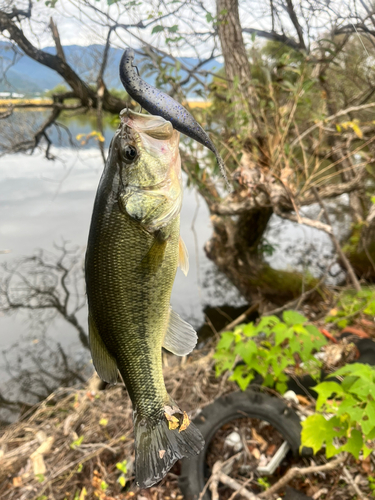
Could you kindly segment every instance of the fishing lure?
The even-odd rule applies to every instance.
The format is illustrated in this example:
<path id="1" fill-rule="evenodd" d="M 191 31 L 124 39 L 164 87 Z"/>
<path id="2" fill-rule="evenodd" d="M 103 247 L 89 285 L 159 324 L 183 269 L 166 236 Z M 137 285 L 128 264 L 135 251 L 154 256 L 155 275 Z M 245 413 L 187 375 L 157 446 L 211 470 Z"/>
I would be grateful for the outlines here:
<path id="1" fill-rule="evenodd" d="M 125 51 L 121 59 L 120 66 L 120 78 L 128 94 L 147 111 L 151 114 L 160 116 L 171 122 L 174 128 L 178 131 L 195 140 L 209 149 L 213 152 L 229 190 L 230 188 L 226 174 L 224 162 L 215 146 L 204 130 L 189 112 L 179 103 L 167 94 L 149 84 L 143 80 L 139 75 L 136 67 L 133 63 L 134 59 L 134 50 L 128 47 Z"/>

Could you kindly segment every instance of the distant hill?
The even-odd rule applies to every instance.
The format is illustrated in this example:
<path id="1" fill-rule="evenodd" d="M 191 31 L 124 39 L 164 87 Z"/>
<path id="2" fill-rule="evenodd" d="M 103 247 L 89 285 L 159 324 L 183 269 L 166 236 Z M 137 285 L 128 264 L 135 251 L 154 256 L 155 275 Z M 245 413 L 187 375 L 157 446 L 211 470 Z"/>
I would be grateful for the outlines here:
<path id="1" fill-rule="evenodd" d="M 56 85 L 65 83 L 63 78 L 56 72 L 36 62 L 24 54 L 6 73 L 6 78 L 0 81 L 0 92 L 14 92 L 23 93 L 30 97 L 41 94 L 56 87 Z M 65 55 L 68 61 L 77 73 L 89 83 L 95 83 L 104 48 L 102 45 L 93 45 L 86 47 L 75 45 L 64 46 Z M 108 65 L 104 75 L 107 88 L 123 89 L 118 76 L 118 68 L 123 51 L 116 48 L 110 48 Z M 6 42 L 0 42 L 0 74 L 2 74 L 10 64 L 13 58 L 13 53 L 10 49 L 11 45 Z M 213 59 L 202 68 L 211 71 L 217 71 L 222 65 Z M 197 63 L 197 59 L 189 58 L 182 58 L 181 61 L 189 67 L 193 67 Z M 155 76 L 147 77 L 142 77 L 152 85 L 155 81 Z M 53 46 L 43 49 L 55 55 L 56 51 Z M 191 92 L 190 97 L 196 97 L 197 93 Z M 187 74 L 181 71 L 182 79 Z M 207 78 L 209 82 L 212 77 Z"/>

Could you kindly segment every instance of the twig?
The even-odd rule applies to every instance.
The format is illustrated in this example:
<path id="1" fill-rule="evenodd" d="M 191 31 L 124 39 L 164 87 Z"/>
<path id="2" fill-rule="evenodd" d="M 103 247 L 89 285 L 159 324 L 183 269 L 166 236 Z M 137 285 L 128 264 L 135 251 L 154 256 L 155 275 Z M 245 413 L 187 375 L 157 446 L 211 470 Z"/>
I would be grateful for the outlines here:
<path id="1" fill-rule="evenodd" d="M 355 482 L 352 476 L 346 467 L 344 465 L 343 470 L 343 476 L 344 474 L 346 480 L 354 490 L 359 499 L 363 500 L 367 500 L 367 498 L 361 491 L 358 486 Z"/>
<path id="2" fill-rule="evenodd" d="M 260 500 L 260 497 L 255 495 L 247 490 L 244 486 L 239 483 L 232 478 L 228 476 L 222 472 L 220 472 L 218 476 L 220 482 L 228 486 L 234 490 L 238 492 L 241 491 L 241 496 L 249 500 Z"/>
<path id="3" fill-rule="evenodd" d="M 211 483 L 209 487 L 209 488 L 211 492 L 211 496 L 212 500 L 219 500 L 218 486 L 219 480 L 220 471 L 222 466 L 222 462 L 221 461 L 217 461 L 214 465 L 212 471 L 212 476 Z"/>
<path id="4" fill-rule="evenodd" d="M 283 212 L 279 210 L 274 212 L 280 217 L 294 222 L 296 222 L 301 223 L 319 230 L 323 230 L 325 232 L 330 235 L 332 234 L 332 227 L 328 225 L 317 220 L 315 220 L 305 217 L 300 217 L 302 216 L 297 217 L 297 215 L 286 212 Z"/>
<path id="5" fill-rule="evenodd" d="M 246 319 L 247 316 L 258 309 L 260 304 L 257 302 L 251 306 L 243 313 L 230 323 L 223 328 L 218 332 L 219 334 L 225 331 L 227 331 L 231 330 L 236 326 Z"/>
<path id="6" fill-rule="evenodd" d="M 346 268 L 354 287 L 357 292 L 361 291 L 361 287 L 353 269 L 349 261 L 345 255 L 342 250 L 339 242 L 333 232 L 330 233 L 330 236 L 338 254 L 345 267 Z M 332 227 L 329 215 L 325 205 L 318 192 L 316 188 L 313 185 L 312 189 L 317 200 L 323 211 L 323 213 L 328 224 Z"/>
<path id="7" fill-rule="evenodd" d="M 242 485 L 240 489 L 236 491 L 230 496 L 228 500 L 234 500 L 238 495 L 242 494 L 243 489 L 253 480 L 253 474 L 251 474 L 251 477 L 247 479 L 243 485 Z"/>
<path id="8" fill-rule="evenodd" d="M 375 103 L 368 104 L 357 106 L 353 106 L 349 108 L 342 110 L 337 113 L 333 114 L 313 125 L 306 130 L 298 137 L 292 142 L 290 147 L 292 148 L 302 139 L 311 132 L 320 126 L 325 122 L 328 122 L 334 119 L 349 113 L 353 111 L 358 111 L 369 108 L 375 106 Z"/>
<path id="9" fill-rule="evenodd" d="M 293 467 L 287 471 L 287 472 L 283 477 L 267 490 L 259 495 L 259 498 L 264 499 L 271 498 L 271 496 L 297 476 L 305 475 L 315 473 L 328 471 L 333 470 L 343 463 L 347 457 L 347 454 L 343 454 L 334 460 L 323 465 L 306 467 L 305 468 Z"/>
<path id="10" fill-rule="evenodd" d="M 326 278 L 326 274 L 325 274 L 314 287 L 301 294 L 299 297 L 288 302 L 282 306 L 273 310 L 269 311 L 267 311 L 267 315 L 273 315 L 278 314 L 291 307 L 295 307 L 296 303 L 297 304 L 301 305 L 304 300 L 310 295 L 316 291 L 324 282 Z"/>

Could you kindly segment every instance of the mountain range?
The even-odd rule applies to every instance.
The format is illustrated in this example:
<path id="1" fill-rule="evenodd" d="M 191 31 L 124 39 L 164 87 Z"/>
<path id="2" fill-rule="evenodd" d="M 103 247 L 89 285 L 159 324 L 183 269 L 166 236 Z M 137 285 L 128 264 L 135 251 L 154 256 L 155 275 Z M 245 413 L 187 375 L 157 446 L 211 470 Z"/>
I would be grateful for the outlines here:
<path id="1" fill-rule="evenodd" d="M 66 84 L 61 76 L 53 70 L 35 61 L 26 55 L 17 56 L 16 64 L 12 64 L 13 56 L 12 46 L 7 42 L 0 42 L 0 74 L 5 75 L 0 81 L 0 92 L 15 92 L 24 94 L 29 97 L 39 95 L 61 84 Z M 104 45 L 93 45 L 87 46 L 69 45 L 63 47 L 67 61 L 80 76 L 88 83 L 95 83 L 104 50 Z M 104 77 L 107 88 L 123 89 L 118 76 L 118 69 L 123 50 L 115 48 L 110 48 L 108 62 Z M 212 60 L 205 64 L 202 69 L 214 72 L 223 67 L 218 61 Z M 199 60 L 192 58 L 181 58 L 180 60 L 188 67 L 193 67 Z M 142 78 L 151 84 L 155 84 L 155 74 L 142 73 Z M 52 54 L 56 54 L 56 48 L 48 47 L 42 50 Z M 187 73 L 181 69 L 181 78 L 185 77 Z M 189 97 L 193 97 L 198 93 L 191 92 Z M 212 77 L 208 76 L 206 81 L 210 81 Z"/>

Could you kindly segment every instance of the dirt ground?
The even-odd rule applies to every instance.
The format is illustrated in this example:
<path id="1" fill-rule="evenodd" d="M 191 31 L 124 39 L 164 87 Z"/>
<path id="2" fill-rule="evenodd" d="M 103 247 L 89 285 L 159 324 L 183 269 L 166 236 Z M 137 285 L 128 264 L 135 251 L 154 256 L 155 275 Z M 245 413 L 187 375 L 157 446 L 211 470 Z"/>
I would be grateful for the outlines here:
<path id="1" fill-rule="evenodd" d="M 131 403 L 123 384 L 99 390 L 99 379 L 94 375 L 86 388 L 63 388 L 54 393 L 14 424 L 4 429 L 0 439 L 0 498 L 5 500 L 87 500 L 93 498 L 104 500 L 123 500 L 127 499 L 150 500 L 184 499 L 178 485 L 180 466 L 178 462 L 158 485 L 147 490 L 139 490 L 133 481 L 134 445 Z M 242 458 L 237 462 L 231 474 L 241 485 L 247 481 L 247 488 L 255 494 L 260 494 L 284 474 L 291 465 L 302 467 L 326 463 L 323 453 L 313 458 L 297 459 L 288 454 L 272 478 L 260 479 L 254 472 L 260 460 L 268 460 L 276 451 L 283 440 L 271 426 L 265 423 L 244 418 L 226 424 L 213 438 L 206 456 L 207 471 L 211 470 L 216 461 L 226 459 L 233 453 L 224 448 L 226 438 L 234 431 L 240 434 L 246 444 Z M 224 394 L 239 389 L 225 377 L 216 378 L 212 361 L 213 342 L 186 358 L 179 358 L 164 353 L 164 373 L 167 389 L 172 396 L 193 419 L 200 409 Z M 311 474 L 294 479 L 289 485 L 318 500 L 347 500 L 359 497 L 355 487 L 359 490 L 363 498 L 373 498 L 368 477 L 374 475 L 374 459 L 371 455 L 365 462 L 348 459 L 345 465 L 354 486 L 343 475 L 340 469 L 325 473 Z M 234 491 L 222 484 L 219 488 L 219 498 L 225 500 L 234 498 Z M 310 399 L 301 397 L 299 401 L 300 408 L 306 412 L 311 404 Z M 280 490 L 273 498 L 282 497 L 284 490 Z"/>

